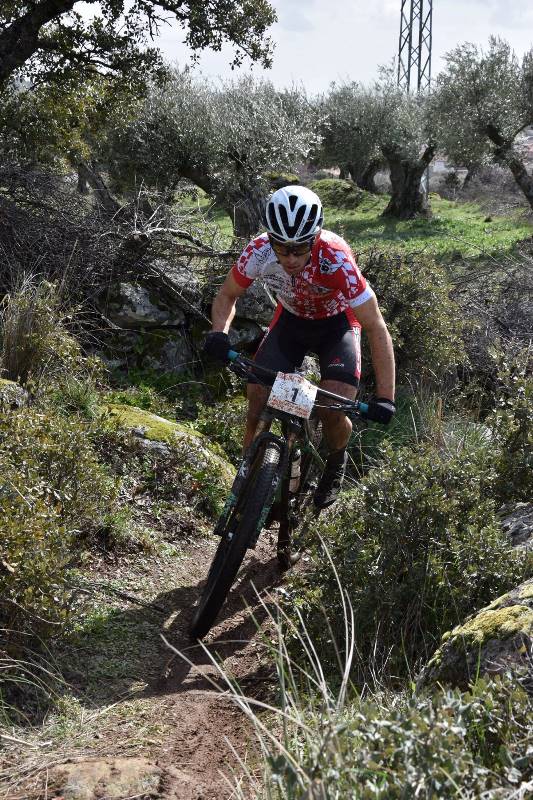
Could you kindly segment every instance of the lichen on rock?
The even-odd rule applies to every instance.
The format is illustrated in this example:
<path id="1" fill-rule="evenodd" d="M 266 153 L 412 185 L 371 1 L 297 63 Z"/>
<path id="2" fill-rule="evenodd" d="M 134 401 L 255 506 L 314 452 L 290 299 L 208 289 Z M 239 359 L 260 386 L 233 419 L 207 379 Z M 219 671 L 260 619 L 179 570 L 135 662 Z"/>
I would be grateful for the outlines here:
<path id="1" fill-rule="evenodd" d="M 443 636 L 440 647 L 422 671 L 418 683 L 419 688 L 434 683 L 442 683 L 464 688 L 480 675 L 495 674 L 509 671 L 522 674 L 533 668 L 533 578 L 498 599 Z"/>
<path id="2" fill-rule="evenodd" d="M 28 394 L 25 389 L 16 382 L 4 378 L 0 378 L 0 410 L 4 410 L 22 407 L 28 402 Z"/>

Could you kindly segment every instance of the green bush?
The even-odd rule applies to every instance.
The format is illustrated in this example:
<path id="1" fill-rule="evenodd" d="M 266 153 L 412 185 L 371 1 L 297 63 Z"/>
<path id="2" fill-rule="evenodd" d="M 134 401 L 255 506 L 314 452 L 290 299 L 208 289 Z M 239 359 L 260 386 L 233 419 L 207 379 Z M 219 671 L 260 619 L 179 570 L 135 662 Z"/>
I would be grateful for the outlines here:
<path id="1" fill-rule="evenodd" d="M 320 198 L 324 207 L 331 207 L 337 209 L 357 209 L 366 193 L 354 183 L 343 179 L 333 178 L 326 178 L 313 181 L 309 184 L 309 188 L 317 194 Z"/>
<path id="2" fill-rule="evenodd" d="M 367 278 L 379 297 L 379 303 L 393 339 L 395 355 L 400 382 L 405 381 L 409 378 L 417 382 L 421 375 L 438 383 L 444 374 L 465 359 L 461 337 L 462 325 L 459 310 L 450 297 L 450 287 L 443 267 L 430 258 L 420 255 L 412 256 L 372 253 L 361 261 L 361 266 Z M 363 376 L 371 373 L 368 360 L 363 361 Z"/>
<path id="3" fill-rule="evenodd" d="M 296 800 L 313 797 L 327 798 L 331 800 L 401 800 L 415 796 L 424 800 L 434 798 L 519 796 L 519 786 L 533 778 L 531 717 L 533 702 L 523 689 L 508 679 L 498 678 L 492 682 L 480 681 L 467 693 L 456 691 L 440 692 L 433 697 L 399 696 L 393 701 L 380 702 L 379 698 L 352 702 L 339 713 L 334 707 L 316 709 L 310 701 L 307 712 L 300 708 L 301 727 L 292 726 L 283 721 L 284 749 L 276 753 L 271 743 L 266 743 L 264 782 L 267 788 L 262 796 L 271 800 Z"/>
<path id="4" fill-rule="evenodd" d="M 247 410 L 247 399 L 241 396 L 237 396 L 224 403 L 219 403 L 209 406 L 201 406 L 195 425 L 197 429 L 221 446 L 233 464 L 238 464 L 241 458 Z"/>
<path id="5" fill-rule="evenodd" d="M 443 633 L 462 621 L 468 615 L 525 579 L 526 566 L 512 550 L 498 523 L 492 496 L 497 478 L 491 444 L 471 446 L 467 441 L 464 447 L 447 452 L 429 443 L 387 451 L 380 467 L 373 470 L 340 507 L 317 527 L 332 551 L 333 560 L 356 612 L 357 661 L 353 677 L 359 682 L 372 679 L 372 673 L 385 676 L 404 676 L 416 670 L 435 650 Z M 296 602 L 304 610 L 307 622 L 319 642 L 320 652 L 330 653 L 330 665 L 335 675 L 335 657 L 331 636 L 324 624 L 324 610 L 333 627 L 333 640 L 342 639 L 342 610 L 333 575 L 319 547 L 313 555 L 313 567 L 303 578 L 295 579 Z"/>
<path id="6" fill-rule="evenodd" d="M 533 377 L 530 370 L 528 349 L 510 365 L 505 365 L 500 372 L 500 391 L 496 410 L 487 420 L 487 426 L 492 430 L 497 446 L 497 456 L 496 461 L 497 479 L 495 488 L 496 496 L 499 502 L 521 501 L 530 502 L 533 497 Z"/>
<path id="7" fill-rule="evenodd" d="M 79 537 L 96 532 L 114 506 L 118 490 L 117 481 L 98 460 L 91 442 L 96 427 L 81 417 L 69 417 L 50 409 L 30 407 L 0 415 L 0 516 L 2 520 L 2 559 L 0 571 L 0 626 L 20 633 L 32 631 L 42 637 L 66 617 L 69 592 L 62 588 L 66 566 L 76 562 L 79 554 Z"/>

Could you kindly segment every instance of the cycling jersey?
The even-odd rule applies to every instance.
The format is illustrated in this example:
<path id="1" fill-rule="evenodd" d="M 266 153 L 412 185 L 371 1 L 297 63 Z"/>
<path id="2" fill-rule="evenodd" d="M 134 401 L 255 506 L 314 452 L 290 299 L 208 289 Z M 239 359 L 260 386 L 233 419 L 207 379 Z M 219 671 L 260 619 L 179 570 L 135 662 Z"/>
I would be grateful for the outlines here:
<path id="1" fill-rule="evenodd" d="M 276 296 L 283 307 L 297 316 L 309 319 L 322 319 L 347 312 L 370 299 L 374 294 L 358 267 L 350 247 L 342 238 L 331 232 L 322 230 L 314 244 L 309 261 L 302 271 L 292 276 L 287 275 L 281 267 L 265 233 L 250 242 L 233 268 L 232 274 L 239 286 L 247 289 L 255 279 L 261 279 Z M 356 319 L 354 325 L 360 327 Z"/>

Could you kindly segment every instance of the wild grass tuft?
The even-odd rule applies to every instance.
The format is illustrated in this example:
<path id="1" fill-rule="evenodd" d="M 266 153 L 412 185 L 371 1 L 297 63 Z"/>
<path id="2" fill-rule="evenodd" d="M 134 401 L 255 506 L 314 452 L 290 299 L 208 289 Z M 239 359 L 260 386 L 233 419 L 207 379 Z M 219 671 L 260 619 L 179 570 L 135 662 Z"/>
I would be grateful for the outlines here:
<path id="1" fill-rule="evenodd" d="M 39 279 L 34 275 L 23 279 L 17 291 L 4 297 L 0 312 L 1 366 L 4 377 L 18 382 L 24 385 L 31 381 L 33 390 L 44 377 L 48 381 L 60 374 L 66 375 L 72 372 L 81 355 L 79 343 L 69 332 L 66 326 L 72 312 L 63 309 L 59 290 L 55 285 Z"/>

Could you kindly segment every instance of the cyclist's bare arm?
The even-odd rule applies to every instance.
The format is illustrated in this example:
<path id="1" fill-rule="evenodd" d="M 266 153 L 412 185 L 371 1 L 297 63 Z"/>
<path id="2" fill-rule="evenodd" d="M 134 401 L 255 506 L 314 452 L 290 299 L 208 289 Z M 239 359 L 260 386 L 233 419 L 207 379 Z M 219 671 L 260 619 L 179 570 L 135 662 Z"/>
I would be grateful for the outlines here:
<path id="1" fill-rule="evenodd" d="M 212 322 L 212 330 L 228 333 L 232 321 L 235 315 L 236 305 L 236 300 L 246 292 L 246 288 L 241 287 L 235 280 L 230 271 L 213 301 L 211 314 Z"/>
<path id="2" fill-rule="evenodd" d="M 372 297 L 354 309 L 355 314 L 367 336 L 371 351 L 372 363 L 376 379 L 376 396 L 394 400 L 395 392 L 395 365 L 392 340 L 378 305 L 376 298 Z"/>

